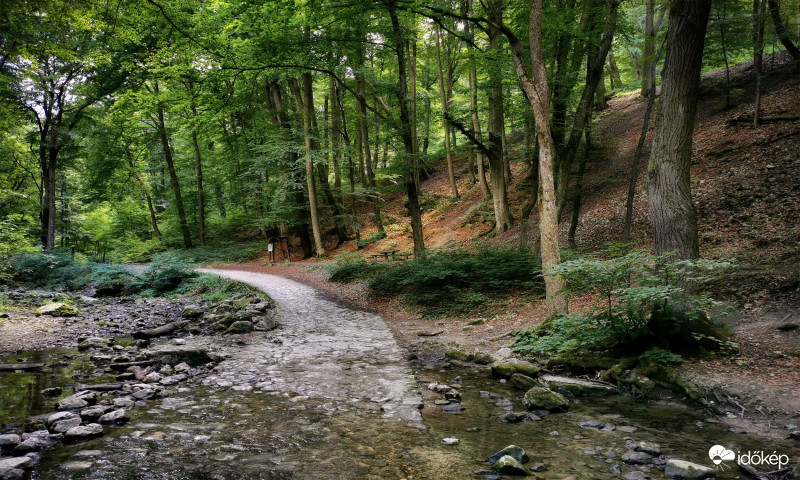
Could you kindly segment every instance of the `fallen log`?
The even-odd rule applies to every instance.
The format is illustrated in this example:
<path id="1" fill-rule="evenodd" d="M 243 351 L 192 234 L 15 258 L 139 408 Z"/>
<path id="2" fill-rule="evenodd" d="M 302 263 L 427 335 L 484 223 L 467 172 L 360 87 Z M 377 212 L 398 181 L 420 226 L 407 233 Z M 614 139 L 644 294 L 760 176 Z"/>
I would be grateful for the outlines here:
<path id="1" fill-rule="evenodd" d="M 0 364 L 0 372 L 17 371 L 36 371 L 40 370 L 44 367 L 45 363 L 26 363 L 22 364 Z"/>
<path id="2" fill-rule="evenodd" d="M 190 322 L 187 321 L 177 321 L 156 328 L 134 332 L 132 335 L 134 339 L 148 339 L 160 337 L 171 333 L 181 328 Z"/>

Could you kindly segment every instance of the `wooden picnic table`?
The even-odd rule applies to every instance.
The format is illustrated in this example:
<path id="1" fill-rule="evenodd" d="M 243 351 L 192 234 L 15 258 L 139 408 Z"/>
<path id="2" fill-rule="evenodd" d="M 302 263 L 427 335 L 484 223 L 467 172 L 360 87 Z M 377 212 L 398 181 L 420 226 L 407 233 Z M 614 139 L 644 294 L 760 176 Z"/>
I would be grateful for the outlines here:
<path id="1" fill-rule="evenodd" d="M 371 257 L 376 260 L 382 257 L 386 260 L 390 258 L 394 258 L 394 256 L 400 251 L 398 250 L 385 250 L 387 251 L 383 251 L 373 254 L 371 254 Z"/>

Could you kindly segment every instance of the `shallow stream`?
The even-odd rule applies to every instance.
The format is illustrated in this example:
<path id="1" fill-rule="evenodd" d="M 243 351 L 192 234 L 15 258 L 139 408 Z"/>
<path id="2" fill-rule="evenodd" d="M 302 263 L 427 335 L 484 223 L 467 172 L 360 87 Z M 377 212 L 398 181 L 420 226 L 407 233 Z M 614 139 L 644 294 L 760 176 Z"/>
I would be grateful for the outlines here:
<path id="1" fill-rule="evenodd" d="M 544 479 L 600 479 L 645 477 L 664 478 L 661 469 L 625 465 L 620 458 L 636 440 L 659 443 L 663 454 L 711 466 L 707 450 L 718 443 L 736 451 L 782 452 L 797 460 L 797 445 L 733 432 L 724 424 L 676 403 L 637 403 L 622 397 L 594 398 L 574 402 L 568 413 L 549 414 L 540 420 L 509 424 L 499 419 L 507 410 L 522 411 L 521 392 L 491 376 L 487 370 L 414 370 L 379 317 L 331 303 L 304 286 L 276 277 L 255 274 L 258 285 L 278 301 L 280 328 L 272 332 L 251 334 L 200 382 L 181 384 L 169 390 L 169 395 L 132 410 L 129 424 L 106 428 L 105 436 L 75 445 L 62 445 L 43 454 L 33 479 L 85 478 L 90 479 L 444 479 L 487 478 L 473 473 L 488 466 L 487 457 L 511 443 L 523 447 L 532 458 L 528 466 L 545 463 L 545 470 L 535 474 Z M 27 417 L 48 412 L 57 399 L 37 394 L 41 389 L 75 382 L 98 383 L 109 380 L 93 368 L 87 357 L 68 350 L 53 350 L 42 353 L 23 352 L 2 362 L 42 362 L 48 365 L 42 372 L 0 374 L 0 423 L 19 424 Z M 461 394 L 462 412 L 446 413 L 434 402 L 443 398 L 426 387 L 436 381 L 456 386 Z M 606 425 L 605 429 L 583 428 L 578 424 L 592 419 Z M 720 479 L 740 478 L 734 467 L 718 473 Z M 447 447 L 440 441 L 446 437 L 458 437 L 459 444 Z M 196 340 L 213 343 L 213 336 Z"/>

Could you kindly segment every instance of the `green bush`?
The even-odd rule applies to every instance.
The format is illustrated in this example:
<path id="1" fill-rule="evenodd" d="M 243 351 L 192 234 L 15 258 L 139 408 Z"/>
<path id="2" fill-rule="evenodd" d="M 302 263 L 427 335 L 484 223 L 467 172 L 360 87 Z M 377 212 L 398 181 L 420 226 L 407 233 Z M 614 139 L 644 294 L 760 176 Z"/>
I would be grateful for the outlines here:
<path id="1" fill-rule="evenodd" d="M 375 261 L 367 261 L 357 253 L 351 254 L 341 254 L 337 256 L 336 261 L 327 267 L 330 281 L 341 283 L 349 283 L 358 279 L 364 279 L 370 277 L 383 268 L 388 268 L 388 264 Z"/>
<path id="2" fill-rule="evenodd" d="M 130 270 L 120 266 L 101 264 L 95 266 L 93 270 L 93 280 L 92 284 L 95 290 L 95 294 L 99 296 L 116 296 L 136 293 L 138 287 L 135 281 L 135 277 Z"/>
<path id="3" fill-rule="evenodd" d="M 93 286 L 96 290 L 96 294 L 102 296 L 111 296 L 135 293 L 138 289 L 133 274 L 127 269 L 120 266 L 87 262 L 82 255 L 77 255 L 73 258 L 70 252 L 58 249 L 49 254 L 40 253 L 32 254 L 20 254 L 12 258 L 11 262 L 14 281 L 27 286 L 69 291 L 79 291 Z"/>
<path id="4" fill-rule="evenodd" d="M 259 296 L 266 299 L 270 298 L 263 292 L 243 283 L 226 279 L 217 275 L 201 273 L 182 283 L 179 287 L 174 290 L 174 293 L 183 294 L 215 304 L 232 298 L 250 296 Z"/>
<path id="5" fill-rule="evenodd" d="M 26 236 L 24 230 L 14 220 L 17 216 L 13 215 L 4 219 L 0 219 L 0 283 L 7 282 L 13 278 L 14 274 L 14 267 L 11 260 L 17 255 L 33 253 L 37 249 L 30 242 Z"/>
<path id="6" fill-rule="evenodd" d="M 365 239 L 360 240 L 356 243 L 358 247 L 363 247 L 369 244 L 377 242 L 383 239 L 387 236 L 385 232 L 377 232 Z"/>
<path id="7" fill-rule="evenodd" d="M 404 262 L 388 263 L 374 271 L 367 286 L 373 296 L 386 297 L 402 296 L 406 302 L 422 307 L 425 314 L 464 313 L 479 309 L 489 301 L 494 301 L 515 292 L 542 294 L 543 282 L 538 261 L 530 254 L 507 248 L 484 248 L 473 251 L 458 249 L 430 253 L 425 257 Z"/>
<path id="8" fill-rule="evenodd" d="M 267 250 L 267 243 L 262 240 L 244 243 L 226 243 L 211 245 L 189 249 L 175 250 L 170 253 L 175 259 L 189 265 L 202 265 L 218 263 L 239 263 L 249 261 L 258 258 L 260 254 Z"/>
<path id="9" fill-rule="evenodd" d="M 14 256 L 10 261 L 13 281 L 32 287 L 47 288 L 55 288 L 69 290 L 79 290 L 88 286 L 92 278 L 92 264 L 74 262 L 70 253 L 63 250 L 56 249 L 51 253 L 25 253 Z"/>
<path id="10" fill-rule="evenodd" d="M 614 350 L 627 353 L 641 353 L 651 347 L 659 347 L 651 355 L 672 350 L 691 350 L 697 346 L 691 334 L 701 333 L 718 337 L 722 335 L 709 313 L 717 304 L 702 289 L 733 267 L 732 262 L 724 260 L 703 260 L 670 262 L 668 257 L 653 257 L 640 251 L 636 251 L 608 259 L 583 258 L 565 262 L 552 269 L 549 274 L 562 276 L 567 281 L 566 292 L 571 295 L 581 295 L 591 291 L 595 300 L 587 312 L 562 316 L 552 321 L 518 333 L 512 349 L 520 353 L 548 355 L 596 350 Z"/>
<path id="11" fill-rule="evenodd" d="M 183 282 L 196 276 L 196 273 L 191 270 L 187 265 L 172 254 L 164 254 L 157 255 L 145 272 L 137 276 L 136 283 L 137 289 L 142 291 L 142 295 L 162 295 L 171 292 L 180 286 Z"/>

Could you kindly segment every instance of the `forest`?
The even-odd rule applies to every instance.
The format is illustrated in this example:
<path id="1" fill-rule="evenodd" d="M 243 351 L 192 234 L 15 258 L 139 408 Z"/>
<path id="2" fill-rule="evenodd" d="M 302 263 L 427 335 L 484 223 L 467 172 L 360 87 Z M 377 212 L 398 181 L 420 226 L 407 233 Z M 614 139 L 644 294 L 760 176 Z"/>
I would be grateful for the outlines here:
<path id="1" fill-rule="evenodd" d="M 800 0 L 0 0 L 0 478 L 148 478 L 466 478 L 477 475 L 533 475 L 537 478 L 713 478 L 800 479 L 800 313 Z M 758 464 L 734 455 L 757 448 L 776 455 L 776 464 Z"/>

